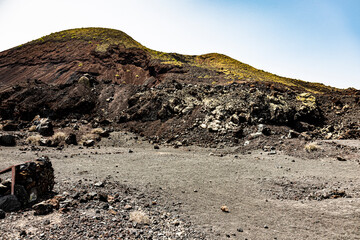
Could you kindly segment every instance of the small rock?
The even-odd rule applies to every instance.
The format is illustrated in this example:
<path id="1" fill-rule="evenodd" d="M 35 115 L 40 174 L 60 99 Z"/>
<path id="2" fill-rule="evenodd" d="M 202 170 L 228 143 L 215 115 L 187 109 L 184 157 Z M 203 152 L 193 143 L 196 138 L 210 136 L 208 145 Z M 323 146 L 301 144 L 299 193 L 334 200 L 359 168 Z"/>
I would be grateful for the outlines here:
<path id="1" fill-rule="evenodd" d="M 34 215 L 44 215 L 48 214 L 52 212 L 54 207 L 53 205 L 47 202 L 43 201 L 44 202 L 41 202 L 32 206 L 33 210 L 35 210 Z"/>
<path id="2" fill-rule="evenodd" d="M 222 207 L 221 205 L 221 210 L 224 212 L 229 213 L 229 208 L 227 206 L 223 205 Z"/>
<path id="3" fill-rule="evenodd" d="M 132 206 L 128 204 L 124 206 L 125 211 L 126 210 L 128 210 L 132 209 Z"/>
<path id="4" fill-rule="evenodd" d="M 154 149 L 159 149 L 161 148 L 157 145 L 154 145 Z"/>
<path id="5" fill-rule="evenodd" d="M 336 157 L 338 161 L 346 161 L 348 160 L 340 156 L 338 156 Z"/>
<path id="6" fill-rule="evenodd" d="M 243 232 L 243 229 L 241 228 L 237 228 L 238 233 L 239 232 Z"/>
<path id="7" fill-rule="evenodd" d="M 72 133 L 70 133 L 65 139 L 65 143 L 69 145 L 74 144 L 72 145 L 77 145 L 77 142 L 76 135 Z"/>
<path id="8" fill-rule="evenodd" d="M 272 151 L 268 152 L 268 155 L 276 155 L 278 153 L 274 150 L 270 150 Z"/>
<path id="9" fill-rule="evenodd" d="M 43 221 L 43 225 L 49 225 L 50 224 L 50 220 L 48 219 L 47 219 Z"/>
<path id="10" fill-rule="evenodd" d="M 98 187 L 104 187 L 104 183 L 102 182 L 97 182 L 93 184 L 95 185 L 93 186 Z"/>
<path id="11" fill-rule="evenodd" d="M 264 225 L 264 228 L 266 229 L 270 228 L 266 225 Z"/>
<path id="12" fill-rule="evenodd" d="M 94 146 L 95 145 L 95 141 L 93 140 L 88 140 L 84 142 L 83 141 L 83 146 L 88 147 Z"/>
<path id="13" fill-rule="evenodd" d="M 180 225 L 180 221 L 178 220 L 174 220 L 172 223 L 173 225 L 178 226 Z"/>
<path id="14" fill-rule="evenodd" d="M 128 150 L 129 153 L 133 153 L 133 150 L 131 149 Z"/>
<path id="15" fill-rule="evenodd" d="M 21 236 L 19 237 L 23 237 L 27 236 L 27 234 L 25 230 L 22 230 L 19 235 Z"/>
<path id="16" fill-rule="evenodd" d="M 288 136 L 286 136 L 290 139 L 296 138 L 299 137 L 300 134 L 297 132 L 293 130 L 289 130 Z"/>

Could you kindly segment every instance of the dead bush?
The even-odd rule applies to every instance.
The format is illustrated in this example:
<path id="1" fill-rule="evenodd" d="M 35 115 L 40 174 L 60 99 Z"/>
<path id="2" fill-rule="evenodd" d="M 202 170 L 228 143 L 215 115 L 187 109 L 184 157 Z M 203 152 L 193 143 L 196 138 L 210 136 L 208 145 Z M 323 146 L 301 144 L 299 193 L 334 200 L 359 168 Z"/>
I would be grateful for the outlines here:
<path id="1" fill-rule="evenodd" d="M 309 143 L 305 145 L 304 149 L 308 152 L 312 152 L 320 150 L 320 146 L 316 143 Z"/>
<path id="2" fill-rule="evenodd" d="M 30 136 L 25 140 L 26 142 L 27 143 L 33 145 L 39 145 L 41 138 L 42 138 L 41 135 L 34 135 Z"/>

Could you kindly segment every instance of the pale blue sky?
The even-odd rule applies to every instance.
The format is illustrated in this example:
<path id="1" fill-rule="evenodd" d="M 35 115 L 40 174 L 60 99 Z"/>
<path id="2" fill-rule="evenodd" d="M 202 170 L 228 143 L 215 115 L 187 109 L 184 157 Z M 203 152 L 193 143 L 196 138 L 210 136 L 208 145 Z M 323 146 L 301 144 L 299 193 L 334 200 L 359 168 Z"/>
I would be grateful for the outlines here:
<path id="1" fill-rule="evenodd" d="M 4 50 L 53 32 L 78 27 L 107 27 L 122 30 L 147 47 L 162 51 L 189 54 L 202 54 L 212 52 L 223 53 L 257 68 L 282 76 L 322 83 L 342 88 L 353 87 L 360 89 L 360 1 L 354 0 L 208 0 L 184 0 L 180 1 L 158 0 L 104 0 L 100 1 L 88 0 L 64 0 L 60 1 L 48 0 L 0 0 L 0 51 Z"/>

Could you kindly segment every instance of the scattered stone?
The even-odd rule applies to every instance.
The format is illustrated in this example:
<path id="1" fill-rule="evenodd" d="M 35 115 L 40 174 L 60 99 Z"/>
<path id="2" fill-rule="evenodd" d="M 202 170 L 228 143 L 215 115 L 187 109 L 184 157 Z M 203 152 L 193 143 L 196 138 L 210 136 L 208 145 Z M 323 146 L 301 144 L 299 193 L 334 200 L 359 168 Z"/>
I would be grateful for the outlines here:
<path id="1" fill-rule="evenodd" d="M 42 138 L 39 140 L 39 145 L 42 146 L 50 146 L 48 147 L 52 146 L 52 141 L 50 139 Z"/>
<path id="2" fill-rule="evenodd" d="M 346 161 L 348 160 L 343 157 L 339 156 L 336 157 L 338 161 Z"/>
<path id="3" fill-rule="evenodd" d="M 266 225 L 264 225 L 264 228 L 266 229 L 270 228 Z"/>
<path id="4" fill-rule="evenodd" d="M 237 228 L 238 233 L 239 232 L 243 232 L 243 229 L 241 228 Z"/>
<path id="5" fill-rule="evenodd" d="M 174 220 L 172 223 L 173 225 L 178 226 L 180 225 L 180 221 L 178 220 Z"/>
<path id="6" fill-rule="evenodd" d="M 270 128 L 268 127 L 264 127 L 261 132 L 262 134 L 266 136 L 270 136 L 272 133 Z"/>
<path id="7" fill-rule="evenodd" d="M 42 201 L 44 202 L 41 202 L 32 206 L 32 209 L 35 210 L 34 215 L 46 215 L 52 212 L 53 212 L 54 206 L 50 203 L 46 201 Z"/>
<path id="8" fill-rule="evenodd" d="M 229 213 L 229 208 L 227 206 L 223 205 L 222 207 L 221 205 L 221 210 L 224 212 Z"/>
<path id="9" fill-rule="evenodd" d="M 154 145 L 154 149 L 159 149 L 161 148 L 157 145 Z"/>
<path id="10" fill-rule="evenodd" d="M 104 187 L 104 183 L 100 181 L 101 182 L 98 182 L 94 183 L 94 186 L 97 187 Z"/>
<path id="11" fill-rule="evenodd" d="M 297 132 L 293 130 L 289 130 L 288 137 L 289 139 L 298 138 L 300 134 Z"/>
<path id="12" fill-rule="evenodd" d="M 132 206 L 128 204 L 124 206 L 124 209 L 127 210 L 131 210 L 132 208 Z"/>
<path id="13" fill-rule="evenodd" d="M 43 225 L 49 225 L 51 223 L 49 219 L 47 219 L 43 221 Z"/>
<path id="14" fill-rule="evenodd" d="M 129 153 L 133 153 L 133 150 L 131 149 L 128 150 Z"/>
<path id="15" fill-rule="evenodd" d="M 87 141 L 83 142 L 83 146 L 87 147 L 91 147 L 95 145 L 95 141 L 93 140 L 85 140 Z"/>
<path id="16" fill-rule="evenodd" d="M 27 236 L 27 232 L 25 230 L 21 230 L 23 231 L 20 231 L 19 235 L 21 236 L 19 237 L 26 237 Z"/>
<path id="17" fill-rule="evenodd" d="M 278 153 L 274 150 L 270 150 L 272 151 L 268 152 L 268 155 L 276 155 Z"/>

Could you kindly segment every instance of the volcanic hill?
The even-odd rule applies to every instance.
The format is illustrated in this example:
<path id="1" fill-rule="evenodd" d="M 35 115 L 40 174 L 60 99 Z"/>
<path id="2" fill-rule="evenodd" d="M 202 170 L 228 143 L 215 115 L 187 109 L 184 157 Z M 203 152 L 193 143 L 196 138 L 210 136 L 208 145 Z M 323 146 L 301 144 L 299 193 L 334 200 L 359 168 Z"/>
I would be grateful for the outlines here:
<path id="1" fill-rule="evenodd" d="M 101 126 L 109 131 L 123 129 L 137 133 L 159 143 L 172 143 L 178 146 L 196 143 L 205 146 L 216 146 L 223 143 L 234 145 L 258 138 L 280 136 L 302 137 L 306 139 L 321 138 L 331 139 L 359 137 L 359 91 L 354 89 L 342 90 L 315 83 L 281 77 L 257 69 L 222 54 L 212 53 L 198 56 L 159 52 L 145 47 L 121 31 L 102 28 L 83 28 L 57 32 L 0 53 L 0 115 L 3 130 L 28 130 L 34 125 L 34 117 L 49 118 L 57 128 L 65 129 L 76 134 L 78 130 L 77 124 L 88 124 L 95 128 Z"/>

